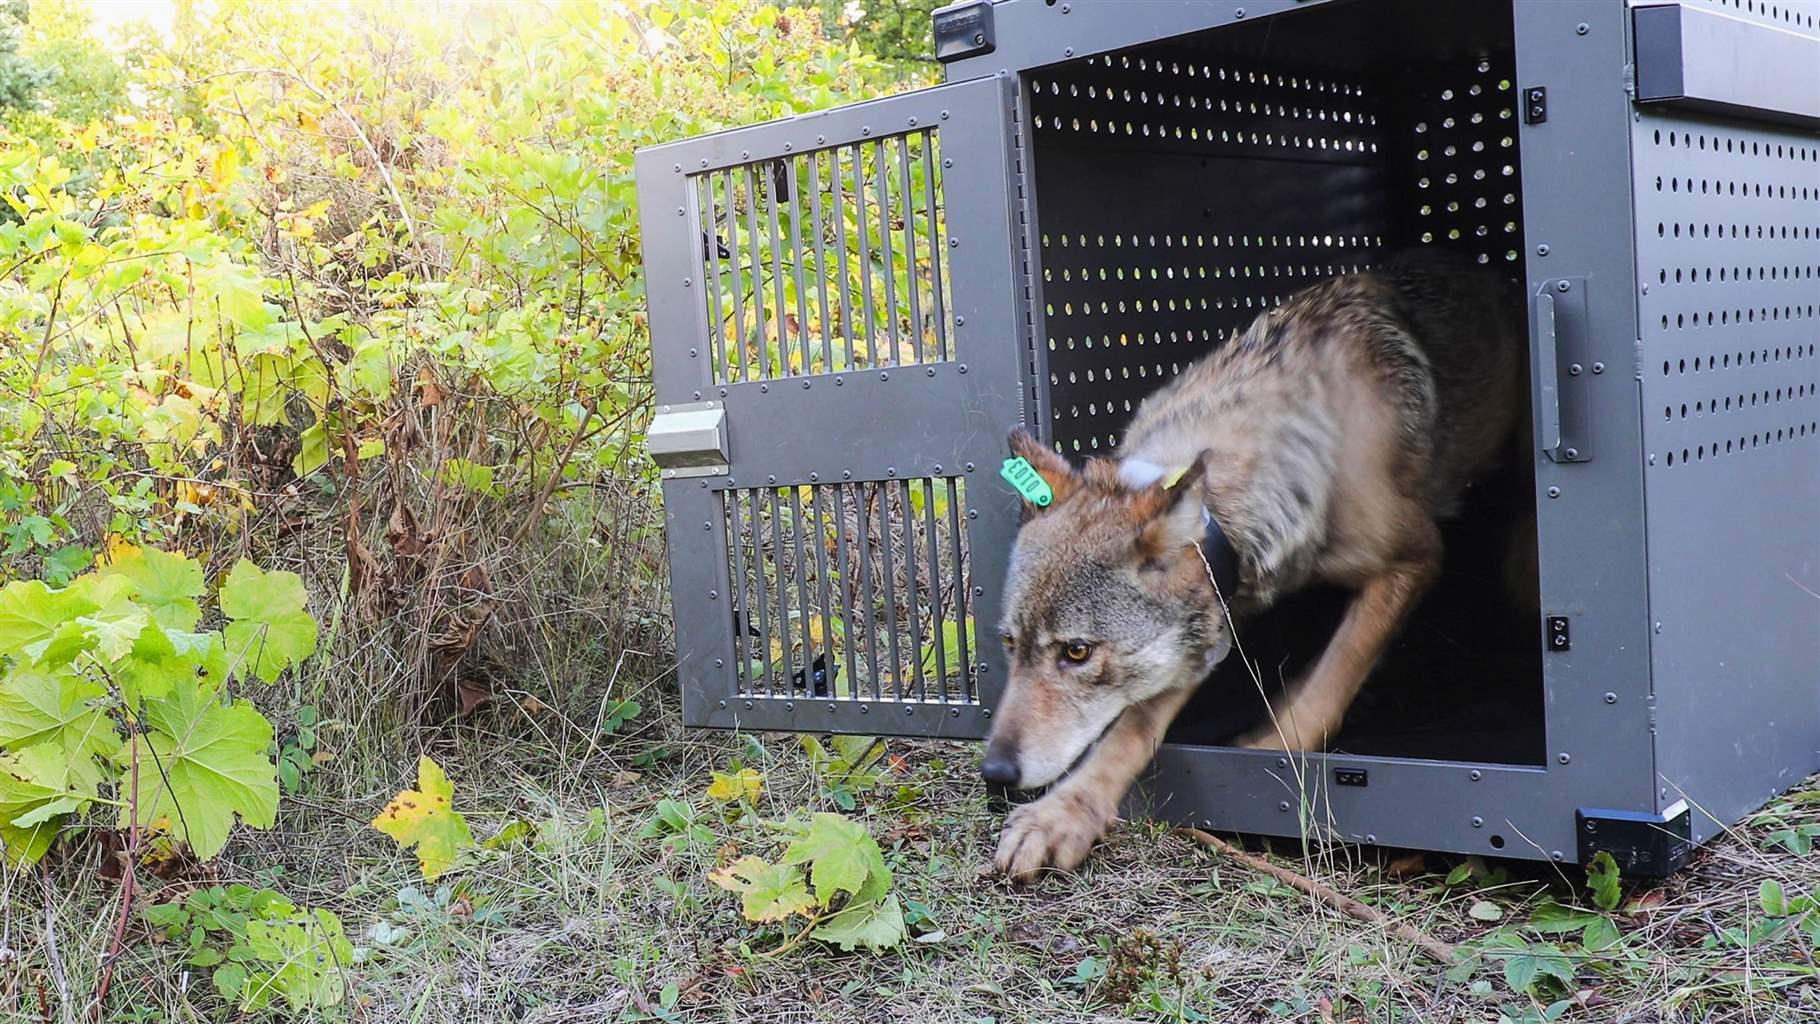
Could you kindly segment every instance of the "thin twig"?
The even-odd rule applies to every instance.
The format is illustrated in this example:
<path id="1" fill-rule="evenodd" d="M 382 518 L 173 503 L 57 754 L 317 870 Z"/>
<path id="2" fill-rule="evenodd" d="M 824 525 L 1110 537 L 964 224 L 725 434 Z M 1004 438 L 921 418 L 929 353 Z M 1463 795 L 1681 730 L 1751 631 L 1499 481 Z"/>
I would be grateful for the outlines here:
<path id="1" fill-rule="evenodd" d="M 138 800 L 139 796 L 139 744 L 136 739 L 131 745 L 129 805 L 129 834 L 122 880 L 120 909 L 109 950 L 105 957 L 101 974 L 91 1006 L 91 1019 L 98 1022 L 101 1017 L 116 965 L 123 950 L 125 932 L 131 913 L 136 887 L 136 871 L 140 837 Z"/>
<path id="2" fill-rule="evenodd" d="M 1206 831 L 1190 828 L 1185 831 L 1199 843 L 1317 899 L 1357 920 L 1383 927 L 1398 937 L 1417 946 L 1440 963 L 1451 966 L 1458 957 L 1455 947 L 1425 934 L 1405 923 L 1395 921 L 1376 909 L 1343 894 L 1320 882 L 1246 852 Z"/>

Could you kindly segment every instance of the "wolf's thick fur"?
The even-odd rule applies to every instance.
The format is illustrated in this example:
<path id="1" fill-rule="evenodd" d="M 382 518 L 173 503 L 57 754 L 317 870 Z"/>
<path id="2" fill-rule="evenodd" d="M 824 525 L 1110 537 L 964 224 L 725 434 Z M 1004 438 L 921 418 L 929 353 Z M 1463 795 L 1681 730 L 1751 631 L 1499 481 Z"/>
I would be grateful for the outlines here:
<path id="1" fill-rule="evenodd" d="M 1436 257 L 1412 255 L 1370 272 L 1332 279 L 1297 294 L 1146 400 L 1126 430 L 1120 459 L 1093 459 L 1079 471 L 1019 429 L 1010 445 L 1042 474 L 1055 493 L 1048 509 L 1028 508 L 1009 566 L 1004 634 L 1012 673 L 994 721 L 983 772 L 994 783 L 1029 788 L 1055 784 L 1045 796 L 1012 812 L 1001 838 L 995 866 L 1015 878 L 1080 864 L 1182 705 L 1228 649 L 1233 624 L 1314 580 L 1347 586 L 1356 594 L 1322 656 L 1273 710 L 1272 723 L 1241 741 L 1252 747 L 1304 749 L 1324 746 L 1406 614 L 1436 576 L 1441 562 L 1439 520 L 1450 514 L 1462 490 L 1499 455 L 1524 405 L 1517 296 L 1499 279 Z M 1199 548 L 1208 514 L 1223 529 L 1238 560 L 1239 585 L 1222 606 Z"/>

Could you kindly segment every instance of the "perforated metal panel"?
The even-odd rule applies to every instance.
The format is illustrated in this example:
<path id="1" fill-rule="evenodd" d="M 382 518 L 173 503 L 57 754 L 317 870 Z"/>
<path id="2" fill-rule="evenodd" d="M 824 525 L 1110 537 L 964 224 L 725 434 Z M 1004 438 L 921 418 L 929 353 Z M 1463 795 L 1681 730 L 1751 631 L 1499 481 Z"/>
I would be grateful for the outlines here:
<path id="1" fill-rule="evenodd" d="M 1809 34 L 1820 33 L 1820 7 L 1811 0 L 1683 0 L 1693 5 L 1710 8 L 1732 16 L 1791 31 L 1805 32 Z"/>
<path id="2" fill-rule="evenodd" d="M 1636 211 L 1650 594 L 1660 785 L 1664 804 L 1683 797 L 1725 822 L 1814 769 L 1820 720 L 1820 535 L 1814 517 L 1820 506 L 1820 136 L 1811 133 L 1650 109 L 1635 122 L 1632 137 Z M 1795 5 L 1758 4 L 1741 10 L 1788 27 Z"/>
<path id="3" fill-rule="evenodd" d="M 1109 453 L 1138 402 L 1249 320 L 1316 280 L 1362 268 L 1384 240 L 1391 213 L 1385 202 L 1379 98 L 1358 75 L 1335 71 L 1299 71 L 1180 43 L 1072 62 L 1035 73 L 1030 80 L 1043 291 L 1041 344 L 1046 348 L 1053 441 L 1064 453 Z"/>

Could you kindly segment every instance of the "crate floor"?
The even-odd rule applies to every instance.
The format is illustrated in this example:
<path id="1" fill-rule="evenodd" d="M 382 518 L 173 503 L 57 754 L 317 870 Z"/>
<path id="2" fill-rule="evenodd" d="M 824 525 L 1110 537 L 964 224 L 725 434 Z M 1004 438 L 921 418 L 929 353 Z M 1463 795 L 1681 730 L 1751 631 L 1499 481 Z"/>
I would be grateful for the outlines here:
<path id="1" fill-rule="evenodd" d="M 1442 577 L 1419 605 L 1361 693 L 1332 749 L 1353 754 L 1540 765 L 1546 760 L 1540 613 L 1513 603 L 1503 577 L 1511 536 L 1534 501 L 1528 473 L 1506 472 L 1488 480 L 1468 495 L 1458 519 L 1444 526 L 1446 555 Z M 1337 625 L 1350 595 L 1334 588 L 1319 588 L 1294 595 L 1241 629 L 1240 639 L 1259 673 L 1255 681 L 1236 656 L 1229 658 L 1183 711 L 1169 735 L 1171 743 L 1220 744 L 1263 718 L 1259 682 L 1273 695 L 1314 661 Z"/>

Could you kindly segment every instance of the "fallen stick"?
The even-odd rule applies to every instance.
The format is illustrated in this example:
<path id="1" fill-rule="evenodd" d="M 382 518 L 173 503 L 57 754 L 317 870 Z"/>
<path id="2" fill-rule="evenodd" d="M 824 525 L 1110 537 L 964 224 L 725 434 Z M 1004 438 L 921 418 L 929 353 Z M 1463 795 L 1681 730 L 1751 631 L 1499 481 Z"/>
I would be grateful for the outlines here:
<path id="1" fill-rule="evenodd" d="M 1458 955 L 1455 947 L 1425 934 L 1405 923 L 1396 922 L 1381 912 L 1310 878 L 1246 852 L 1210 833 L 1196 828 L 1184 830 L 1198 842 L 1257 871 L 1267 874 L 1281 882 L 1318 899 L 1357 920 L 1383 927 L 1398 937 L 1417 946 L 1438 962 L 1451 967 Z"/>

